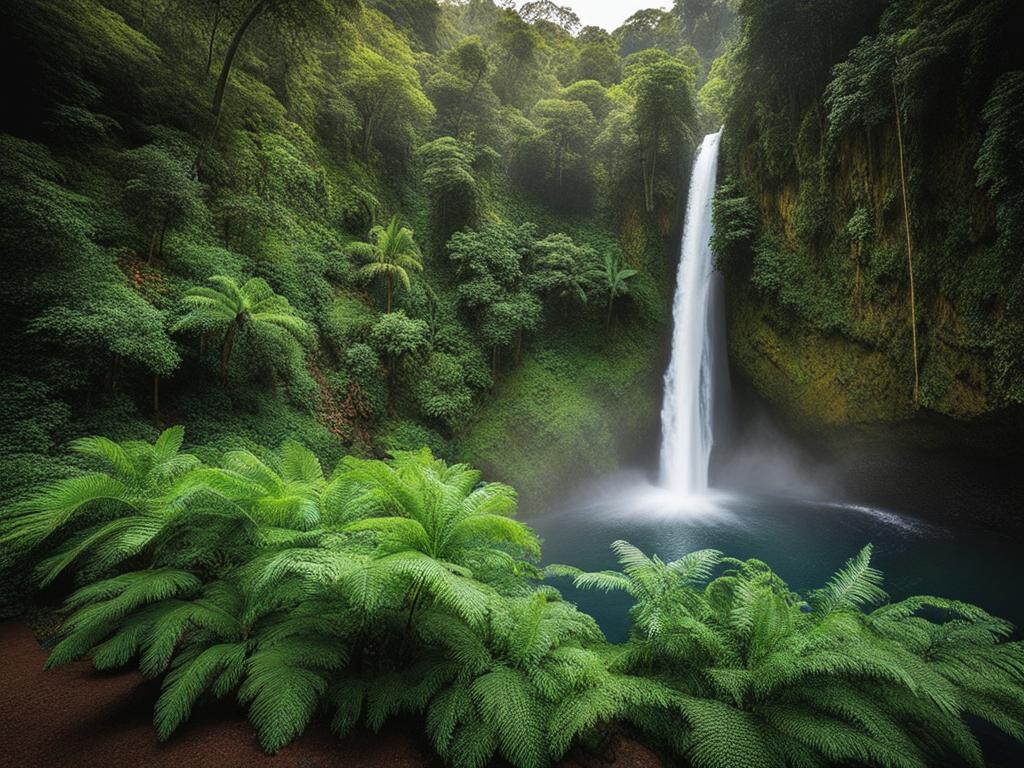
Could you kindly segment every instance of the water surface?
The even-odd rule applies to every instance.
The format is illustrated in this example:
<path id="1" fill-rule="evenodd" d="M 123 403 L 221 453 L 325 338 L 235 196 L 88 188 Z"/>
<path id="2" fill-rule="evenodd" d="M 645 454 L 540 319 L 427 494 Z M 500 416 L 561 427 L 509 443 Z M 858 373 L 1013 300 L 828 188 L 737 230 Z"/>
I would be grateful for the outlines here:
<path id="1" fill-rule="evenodd" d="M 874 545 L 873 565 L 885 573 L 885 587 L 893 600 L 916 594 L 929 594 L 969 601 L 1020 626 L 1024 623 L 1024 598 L 1014 586 L 1018 579 L 1015 536 L 988 529 L 975 529 L 960 522 L 940 523 L 895 510 L 874 507 L 852 501 L 823 501 L 725 492 L 678 502 L 665 492 L 645 482 L 639 473 L 620 473 L 606 479 L 599 487 L 527 520 L 543 539 L 544 563 L 562 563 L 588 570 L 618 568 L 609 544 L 620 538 L 669 561 L 695 549 L 715 548 L 732 557 L 763 559 L 798 592 L 822 586 L 836 569 L 868 543 Z M 563 594 L 597 619 L 610 640 L 621 641 L 627 637 L 629 598 L 623 594 L 576 590 L 566 578 L 553 581 Z"/>

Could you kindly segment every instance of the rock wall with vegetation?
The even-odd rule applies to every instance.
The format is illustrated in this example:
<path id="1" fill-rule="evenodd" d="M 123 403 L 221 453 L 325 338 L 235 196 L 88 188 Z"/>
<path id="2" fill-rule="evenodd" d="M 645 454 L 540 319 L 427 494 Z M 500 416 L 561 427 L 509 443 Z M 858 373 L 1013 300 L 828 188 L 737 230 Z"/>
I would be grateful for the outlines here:
<path id="1" fill-rule="evenodd" d="M 913 0 L 805 3 L 741 2 L 742 34 L 711 71 L 720 75 L 701 95 L 716 98 L 726 118 L 723 167 L 715 210 L 717 259 L 728 277 L 730 350 L 735 367 L 795 422 L 805 426 L 897 421 L 935 413 L 961 420 L 1019 410 L 1024 398 L 1024 134 L 1024 54 L 1015 36 L 1024 24 L 1021 4 L 1007 1 Z"/>

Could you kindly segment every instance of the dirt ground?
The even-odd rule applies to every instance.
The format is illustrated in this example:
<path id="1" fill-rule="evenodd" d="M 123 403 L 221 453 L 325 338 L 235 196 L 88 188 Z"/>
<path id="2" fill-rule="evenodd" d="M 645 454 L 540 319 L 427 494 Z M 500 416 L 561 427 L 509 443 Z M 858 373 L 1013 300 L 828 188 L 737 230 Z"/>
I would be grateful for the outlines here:
<path id="1" fill-rule="evenodd" d="M 314 723 L 298 740 L 271 758 L 263 753 L 242 713 L 233 707 L 203 708 L 166 743 L 159 742 L 151 722 L 153 705 L 159 693 L 159 684 L 144 680 L 137 672 L 97 673 L 86 661 L 43 672 L 46 655 L 27 626 L 20 623 L 0 623 L 0 765 L 22 768 L 138 768 L 261 768 L 421 768 L 438 765 L 418 724 L 396 722 L 378 734 L 358 733 L 339 741 L 322 722 Z M 642 745 L 620 736 L 615 738 L 605 755 L 575 754 L 562 763 L 563 768 L 660 768 L 661 762 Z"/>

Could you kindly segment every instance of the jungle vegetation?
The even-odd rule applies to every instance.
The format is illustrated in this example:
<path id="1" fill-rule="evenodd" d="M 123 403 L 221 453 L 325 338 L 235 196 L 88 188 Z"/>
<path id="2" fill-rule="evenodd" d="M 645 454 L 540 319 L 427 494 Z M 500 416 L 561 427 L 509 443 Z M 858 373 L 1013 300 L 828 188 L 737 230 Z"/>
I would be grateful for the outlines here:
<path id="1" fill-rule="evenodd" d="M 615 541 L 621 571 L 587 574 L 567 565 L 542 568 L 540 541 L 514 514 L 523 498 L 610 467 L 656 412 L 657 379 L 687 170 L 700 133 L 726 125 L 715 217 L 717 266 L 728 276 L 732 360 L 761 393 L 808 423 L 901 418 L 924 409 L 962 418 L 1016 405 L 1024 398 L 1023 79 L 1019 4 L 1008 0 L 677 0 L 670 10 L 641 10 L 613 32 L 582 26 L 573 12 L 545 0 L 510 6 L 490 0 L 21 0 L 0 35 L 19 68 L 0 118 L 0 247 L 4 254 L 0 439 L 0 598 L 9 613 L 37 589 L 66 598 L 50 666 L 88 657 L 99 670 L 135 666 L 162 685 L 153 725 L 166 740 L 209 698 L 237 700 L 267 752 L 278 752 L 320 716 L 340 735 L 414 714 L 440 758 L 454 766 L 543 766 L 619 727 L 696 768 L 854 765 L 875 766 L 985 765 L 975 730 L 983 723 L 1024 742 L 1024 649 L 1007 623 L 974 606 L 929 595 L 890 602 L 865 548 L 814 593 L 795 594 L 767 564 L 702 550 L 670 563 Z M 578 587 L 625 591 L 634 602 L 629 642 L 613 644 L 553 586 L 567 578 Z"/>
<path id="2" fill-rule="evenodd" d="M 759 390 L 803 423 L 891 421 L 932 413 L 964 420 L 996 414 L 1007 424 L 1018 424 L 1024 396 L 1024 272 L 1021 259 L 1024 182 L 1021 147 L 1024 140 L 1024 57 L 1012 31 L 1024 25 L 1021 4 L 1010 0 L 913 0 L 801 3 L 741 2 L 742 32 L 725 55 L 716 61 L 701 100 L 727 123 L 716 215 L 717 256 L 730 286 L 730 341 L 733 358 Z"/>
<path id="3" fill-rule="evenodd" d="M 0 241 L 7 270 L 2 290 L 4 423 L 0 501 L 14 499 L 47 475 L 67 473 L 76 463 L 65 447 L 75 436 L 97 432 L 125 439 L 153 439 L 163 425 L 184 423 L 198 441 L 223 450 L 298 438 L 332 460 L 346 453 L 367 457 L 429 445 L 440 457 L 469 458 L 538 497 L 569 467 L 608 468 L 658 406 L 653 391 L 627 413 L 612 406 L 658 372 L 681 190 L 700 124 L 696 90 L 727 28 L 695 18 L 701 49 L 687 43 L 682 10 L 651 20 L 641 14 L 614 34 L 580 24 L 552 3 L 529 3 L 518 11 L 484 0 L 439 4 L 433 0 L 327 0 L 249 1 L 24 0 L 1 35 L 23 70 L 0 123 Z M 548 458 L 527 462 L 531 444 Z M 510 449 L 509 430 L 527 450 Z"/>
<path id="4" fill-rule="evenodd" d="M 244 707 L 264 749 L 272 754 L 293 741 L 315 717 L 326 717 L 340 737 L 359 725 L 375 731 L 400 712 L 418 715 L 432 746 L 448 765 L 481 768 L 497 757 L 518 768 L 549 766 L 580 740 L 595 744 L 613 723 L 626 724 L 662 751 L 698 768 L 858 765 L 914 768 L 946 764 L 985 765 L 973 725 L 983 721 L 1024 741 L 1024 643 L 1010 639 L 1012 626 L 967 603 L 925 596 L 889 602 L 868 546 L 845 563 L 823 587 L 797 595 L 764 563 L 702 549 L 667 563 L 620 540 L 612 545 L 622 570 L 587 574 L 569 566 L 539 567 L 540 545 L 531 529 L 516 519 L 516 492 L 464 464 L 447 464 L 425 448 L 380 460 L 343 457 L 331 471 L 296 441 L 269 449 L 227 451 L 209 463 L 183 449 L 184 429 L 173 426 L 151 443 L 89 436 L 72 445 L 89 470 L 49 483 L 3 516 L 0 532 L 4 550 L 34 564 L 33 577 L 40 585 L 62 580 L 74 589 L 65 603 L 66 619 L 46 664 L 51 667 L 89 656 L 98 670 L 132 665 L 163 683 L 153 716 L 157 734 L 167 740 L 206 699 L 232 697 Z M 609 644 L 593 619 L 565 601 L 544 577 L 570 577 L 578 587 L 626 591 L 633 600 L 631 637 L 622 645 Z"/>

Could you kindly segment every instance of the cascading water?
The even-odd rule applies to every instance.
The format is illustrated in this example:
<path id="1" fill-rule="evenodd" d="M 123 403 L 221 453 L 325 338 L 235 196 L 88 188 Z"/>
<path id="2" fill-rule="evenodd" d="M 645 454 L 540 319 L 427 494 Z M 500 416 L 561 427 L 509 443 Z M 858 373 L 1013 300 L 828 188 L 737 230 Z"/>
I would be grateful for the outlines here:
<path id="1" fill-rule="evenodd" d="M 676 496 L 700 495 L 708 489 L 708 473 L 713 437 L 714 400 L 716 385 L 714 373 L 720 362 L 716 349 L 721 343 L 722 324 L 717 282 L 720 278 L 713 269 L 710 240 L 713 231 L 711 208 L 715 187 L 721 130 L 705 137 L 695 158 L 691 177 L 673 308 L 673 328 L 671 358 L 665 377 L 662 414 L 661 485 Z"/>

